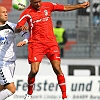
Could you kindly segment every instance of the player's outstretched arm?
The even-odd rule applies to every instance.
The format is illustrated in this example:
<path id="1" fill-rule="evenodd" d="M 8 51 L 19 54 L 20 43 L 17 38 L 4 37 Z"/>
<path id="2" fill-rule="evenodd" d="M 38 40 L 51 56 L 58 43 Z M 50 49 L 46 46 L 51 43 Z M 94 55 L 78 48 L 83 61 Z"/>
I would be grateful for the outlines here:
<path id="1" fill-rule="evenodd" d="M 82 8 L 86 8 L 90 6 L 90 3 L 88 2 L 84 2 L 84 3 L 73 5 L 65 5 L 64 8 L 65 11 L 70 11 Z"/>

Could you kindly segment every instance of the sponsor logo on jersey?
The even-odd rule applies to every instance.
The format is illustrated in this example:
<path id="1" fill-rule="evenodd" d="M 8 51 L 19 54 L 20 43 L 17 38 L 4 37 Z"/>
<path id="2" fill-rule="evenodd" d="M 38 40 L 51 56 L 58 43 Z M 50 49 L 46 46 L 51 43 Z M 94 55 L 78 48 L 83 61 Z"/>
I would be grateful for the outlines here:
<path id="1" fill-rule="evenodd" d="M 8 44 L 7 37 L 0 37 L 0 45 Z"/>
<path id="2" fill-rule="evenodd" d="M 45 18 L 40 19 L 33 22 L 33 23 L 37 23 L 43 21 L 48 21 L 49 17 L 45 17 Z"/>

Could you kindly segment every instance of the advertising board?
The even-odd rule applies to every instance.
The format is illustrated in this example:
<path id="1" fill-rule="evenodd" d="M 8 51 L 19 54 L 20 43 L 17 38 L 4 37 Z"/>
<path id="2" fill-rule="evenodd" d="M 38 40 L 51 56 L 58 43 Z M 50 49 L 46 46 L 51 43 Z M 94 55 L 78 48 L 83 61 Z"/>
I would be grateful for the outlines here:
<path id="1" fill-rule="evenodd" d="M 100 72 L 100 63 L 99 59 L 62 59 L 61 62 L 61 66 L 66 79 L 67 90 L 68 100 L 100 100 L 100 76 L 99 78 Z M 39 72 L 36 77 L 36 81 L 34 85 L 34 90 L 32 98 L 32 100 L 62 100 L 61 96 L 61 92 L 59 87 L 57 83 L 57 79 L 55 74 L 54 73 L 52 69 L 52 67 L 50 63 L 47 59 L 43 59 L 42 63 L 41 63 Z M 27 59 L 18 59 L 16 62 L 16 69 L 15 73 L 14 80 L 16 87 L 16 93 L 12 96 L 6 99 L 9 100 L 23 100 L 24 97 L 27 92 L 27 77 L 29 70 L 30 72 L 30 67 L 27 61 Z"/>
<path id="2" fill-rule="evenodd" d="M 81 76 L 82 77 L 78 76 L 67 76 L 66 78 L 67 90 L 68 100 L 100 100 L 100 78 L 98 77 L 93 76 L 89 77 L 90 76 L 85 77 Z M 62 100 L 61 96 L 61 92 L 56 80 L 56 77 L 52 76 L 39 76 L 38 78 L 37 76 L 36 82 L 34 86 L 34 92 L 32 98 L 34 100 Z M 27 89 L 27 84 L 25 76 L 17 76 L 13 79 L 15 79 L 16 88 L 17 90 L 15 94 L 7 99 L 8 100 L 23 100 L 25 93 L 26 95 Z"/>

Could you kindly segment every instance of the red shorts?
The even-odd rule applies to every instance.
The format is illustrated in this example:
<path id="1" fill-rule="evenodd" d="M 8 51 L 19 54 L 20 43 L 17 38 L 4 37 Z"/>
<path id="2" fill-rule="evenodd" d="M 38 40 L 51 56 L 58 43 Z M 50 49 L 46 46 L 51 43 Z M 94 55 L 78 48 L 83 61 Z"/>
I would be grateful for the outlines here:
<path id="1" fill-rule="evenodd" d="M 59 60 L 60 62 L 60 50 L 58 46 L 59 45 L 55 45 L 49 46 L 41 44 L 33 45 L 32 44 L 33 43 L 28 44 L 28 59 L 29 63 L 36 62 L 41 62 L 43 57 L 44 57 L 45 54 L 50 61 L 55 60 Z"/>

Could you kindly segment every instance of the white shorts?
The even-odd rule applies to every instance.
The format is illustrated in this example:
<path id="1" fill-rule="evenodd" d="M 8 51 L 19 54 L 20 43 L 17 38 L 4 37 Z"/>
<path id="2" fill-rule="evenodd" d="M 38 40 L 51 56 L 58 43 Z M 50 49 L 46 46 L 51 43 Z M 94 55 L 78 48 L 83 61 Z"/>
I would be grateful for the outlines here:
<path id="1" fill-rule="evenodd" d="M 10 62 L 8 62 L 0 61 L 0 84 L 3 85 L 10 84 L 8 83 L 14 82 L 13 79 L 13 77 L 15 69 L 15 62 L 14 61 Z"/>

